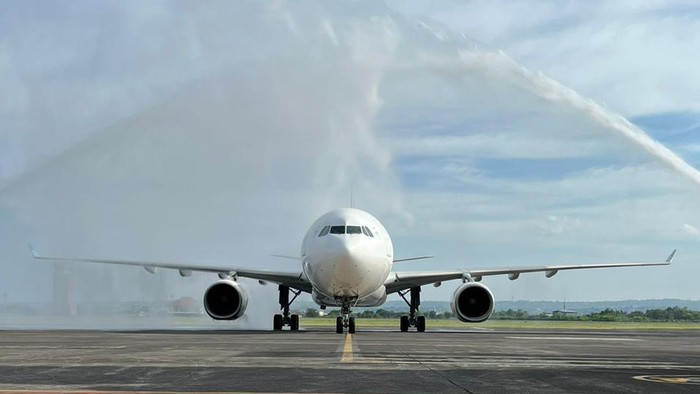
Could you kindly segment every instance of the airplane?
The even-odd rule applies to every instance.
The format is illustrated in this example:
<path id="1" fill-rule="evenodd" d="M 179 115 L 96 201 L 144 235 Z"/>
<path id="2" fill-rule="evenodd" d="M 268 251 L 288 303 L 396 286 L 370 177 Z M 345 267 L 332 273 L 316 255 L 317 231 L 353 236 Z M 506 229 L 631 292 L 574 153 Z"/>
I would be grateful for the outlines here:
<path id="1" fill-rule="evenodd" d="M 445 281 L 460 280 L 464 283 L 456 289 L 452 297 L 451 307 L 454 314 L 460 321 L 468 323 L 483 322 L 491 316 L 494 308 L 494 297 L 489 288 L 480 282 L 484 276 L 507 275 L 510 280 L 517 280 L 522 273 L 543 272 L 548 279 L 560 271 L 582 269 L 670 265 L 675 255 L 675 249 L 664 262 L 640 262 L 541 266 L 418 272 L 392 271 L 393 263 L 429 258 L 433 256 L 424 256 L 395 259 L 392 241 L 387 231 L 377 218 L 362 210 L 353 208 L 341 208 L 324 214 L 312 224 L 302 241 L 300 257 L 301 270 L 293 272 L 277 272 L 225 266 L 204 266 L 185 263 L 154 262 L 105 259 L 54 257 L 41 255 L 29 244 L 34 259 L 100 263 L 140 266 L 153 275 L 158 268 L 178 270 L 182 277 L 191 276 L 194 271 L 216 273 L 220 278 L 204 291 L 204 309 L 210 317 L 216 320 L 235 320 L 244 315 L 248 302 L 247 291 L 237 280 L 241 278 L 257 279 L 261 285 L 270 282 L 278 284 L 280 313 L 273 316 L 273 330 L 278 331 L 287 326 L 293 331 L 299 330 L 299 316 L 290 312 L 290 306 L 301 293 L 310 293 L 313 301 L 323 309 L 327 307 L 340 307 L 340 314 L 336 320 L 336 332 L 353 334 L 356 330 L 355 318 L 352 313 L 354 307 L 374 307 L 382 305 L 390 294 L 397 293 L 408 305 L 409 313 L 400 318 L 400 331 L 405 332 L 414 326 L 419 333 L 426 330 L 426 318 L 419 313 L 421 287 L 427 285 L 439 286 Z"/>

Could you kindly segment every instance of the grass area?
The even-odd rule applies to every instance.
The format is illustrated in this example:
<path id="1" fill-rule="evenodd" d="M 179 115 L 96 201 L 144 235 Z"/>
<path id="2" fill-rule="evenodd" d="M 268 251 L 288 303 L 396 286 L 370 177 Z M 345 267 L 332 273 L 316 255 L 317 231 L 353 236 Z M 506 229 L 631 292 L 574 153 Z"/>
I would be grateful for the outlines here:
<path id="1" fill-rule="evenodd" d="M 693 330 L 700 330 L 700 323 L 694 322 L 613 322 L 591 321 L 570 321 L 506 320 L 491 320 L 481 323 L 463 323 L 455 319 L 449 320 L 436 319 L 427 321 L 428 328 L 454 329 L 472 329 L 476 328 L 497 329 L 551 329 L 574 330 Z M 385 329 L 399 329 L 399 319 L 356 319 L 357 327 Z M 326 327 L 330 328 L 335 327 L 335 318 L 309 318 L 301 317 L 301 326 L 309 328 Z"/>

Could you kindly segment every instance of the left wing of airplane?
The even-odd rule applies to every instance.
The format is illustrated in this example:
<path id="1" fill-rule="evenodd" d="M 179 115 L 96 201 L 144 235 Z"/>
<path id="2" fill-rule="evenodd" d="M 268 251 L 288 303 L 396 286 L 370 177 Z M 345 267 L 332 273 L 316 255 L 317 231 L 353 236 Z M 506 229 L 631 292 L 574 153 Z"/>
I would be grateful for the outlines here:
<path id="1" fill-rule="evenodd" d="M 544 272 L 546 277 L 551 277 L 560 271 L 570 270 L 604 268 L 628 267 L 651 266 L 670 265 L 675 255 L 676 251 L 675 249 L 664 262 L 640 262 L 618 263 L 586 264 L 562 265 L 539 266 L 525 267 L 508 267 L 493 269 L 455 270 L 451 271 L 431 272 L 398 272 L 392 273 L 386 281 L 385 286 L 388 294 L 394 293 L 407 289 L 430 284 L 437 284 L 445 281 L 461 279 L 467 280 L 480 281 L 484 276 L 503 275 L 508 275 L 509 279 L 514 280 L 519 278 L 520 274 L 524 273 L 539 272 Z"/>
<path id="2" fill-rule="evenodd" d="M 114 264 L 119 265 L 138 266 L 142 267 L 150 273 L 154 273 L 158 268 L 178 270 L 181 276 L 190 276 L 192 272 L 206 272 L 218 274 L 221 279 L 232 276 L 248 278 L 281 284 L 309 293 L 312 289 L 311 284 L 302 272 L 281 272 L 262 270 L 254 270 L 243 268 L 228 267 L 220 266 L 203 266 L 186 263 L 164 262 L 151 262 L 124 260 L 58 257 L 46 256 L 39 254 L 31 244 L 28 244 L 34 258 L 42 260 L 96 263 Z"/>

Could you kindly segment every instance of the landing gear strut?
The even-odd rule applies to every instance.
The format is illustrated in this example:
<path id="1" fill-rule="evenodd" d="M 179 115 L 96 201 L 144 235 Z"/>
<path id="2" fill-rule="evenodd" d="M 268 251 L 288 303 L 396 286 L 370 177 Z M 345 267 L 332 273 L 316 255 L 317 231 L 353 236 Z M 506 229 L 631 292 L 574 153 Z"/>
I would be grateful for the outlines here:
<path id="1" fill-rule="evenodd" d="M 347 327 L 348 334 L 354 334 L 356 331 L 355 318 L 352 316 L 350 316 L 351 312 L 351 309 L 349 301 L 344 301 L 340 311 L 341 315 L 336 318 L 336 333 L 342 334 L 344 332 L 344 328 Z"/>
<path id="2" fill-rule="evenodd" d="M 407 332 L 410 327 L 416 327 L 418 332 L 424 332 L 426 325 L 425 316 L 418 316 L 420 301 L 420 297 L 421 287 L 415 287 L 404 291 L 400 291 L 398 294 L 402 297 L 409 307 L 409 315 L 403 315 L 400 319 L 400 328 L 402 332 Z M 407 293 L 410 297 L 410 302 L 406 297 Z"/>
<path id="3" fill-rule="evenodd" d="M 297 331 L 299 328 L 299 315 L 294 314 L 290 314 L 290 306 L 299 295 L 302 292 L 299 290 L 291 289 L 287 286 L 279 285 L 278 289 L 279 291 L 279 299 L 280 309 L 282 310 L 282 314 L 275 314 L 273 320 L 273 330 L 277 331 L 281 330 L 285 326 L 289 326 L 291 331 Z M 294 296 L 290 302 L 289 296 L 290 292 L 294 294 Z"/>

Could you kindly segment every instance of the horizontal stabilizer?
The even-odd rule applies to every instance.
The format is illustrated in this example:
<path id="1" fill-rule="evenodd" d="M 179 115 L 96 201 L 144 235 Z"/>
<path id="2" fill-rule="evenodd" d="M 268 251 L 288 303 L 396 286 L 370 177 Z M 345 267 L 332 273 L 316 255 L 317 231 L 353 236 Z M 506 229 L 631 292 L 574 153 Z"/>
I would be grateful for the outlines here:
<path id="1" fill-rule="evenodd" d="M 413 257 L 397 259 L 394 259 L 393 262 L 401 262 L 418 260 L 427 259 L 433 258 L 435 256 L 416 256 L 418 257 Z"/>
<path id="2" fill-rule="evenodd" d="M 269 256 L 285 259 L 289 259 L 298 261 L 300 258 L 299 256 L 295 256 L 276 254 L 272 254 Z"/>

